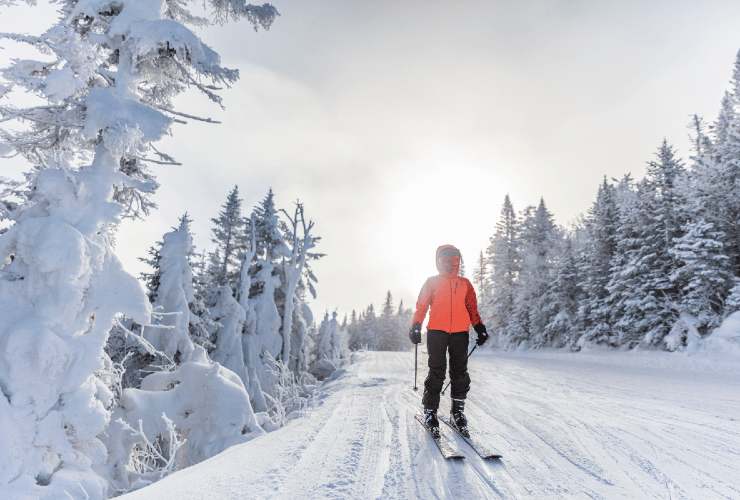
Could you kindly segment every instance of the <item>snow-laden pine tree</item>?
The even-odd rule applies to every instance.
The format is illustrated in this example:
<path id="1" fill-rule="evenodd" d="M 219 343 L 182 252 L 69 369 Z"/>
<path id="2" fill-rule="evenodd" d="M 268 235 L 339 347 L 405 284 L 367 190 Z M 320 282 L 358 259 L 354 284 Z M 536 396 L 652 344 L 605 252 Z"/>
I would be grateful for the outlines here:
<path id="1" fill-rule="evenodd" d="M 734 64 L 731 82 L 731 102 L 728 111 L 724 109 L 727 104 L 723 104 L 723 112 L 727 113 L 726 119 L 727 123 L 718 123 L 717 132 L 713 150 L 718 168 L 718 183 L 715 187 L 719 195 L 719 210 L 717 214 L 720 218 L 715 228 L 725 234 L 724 246 L 733 266 L 733 272 L 735 276 L 740 276 L 740 113 L 738 109 L 740 105 L 740 51 L 738 51 Z"/>
<path id="2" fill-rule="evenodd" d="M 360 325 L 360 335 L 363 345 L 369 350 L 379 350 L 379 346 L 378 323 L 374 305 L 370 304 L 364 312 Z"/>
<path id="3" fill-rule="evenodd" d="M 390 351 L 400 350 L 407 345 L 407 339 L 399 329 L 397 314 L 398 310 L 394 306 L 393 301 L 393 297 L 390 290 L 388 290 L 382 306 L 381 313 L 378 319 L 378 324 L 377 328 L 379 340 L 378 349 Z M 409 329 L 407 324 L 405 330 Z"/>
<path id="4" fill-rule="evenodd" d="M 269 395 L 273 395 L 277 381 L 274 376 L 273 361 L 288 362 L 282 359 L 283 337 L 281 333 L 282 319 L 278 302 L 278 291 L 281 286 L 280 267 L 282 258 L 290 258 L 291 254 L 282 234 L 278 210 L 275 205 L 273 193 L 271 189 L 266 196 L 257 206 L 253 212 L 248 230 L 255 240 L 255 255 L 250 267 L 251 287 L 249 302 L 254 311 L 254 345 L 252 350 L 262 362 L 256 369 L 262 390 Z"/>
<path id="5" fill-rule="evenodd" d="M 527 207 L 520 217 L 521 223 L 519 233 L 519 250 L 521 261 L 514 298 L 513 317 L 508 338 L 509 343 L 514 346 L 523 345 L 538 347 L 545 345 L 546 328 L 553 314 L 547 294 L 548 288 L 553 278 L 553 264 L 555 253 L 559 243 L 559 232 L 554 223 L 553 217 L 542 198 L 537 207 Z"/>
<path id="6" fill-rule="evenodd" d="M 700 219 L 686 224 L 686 231 L 684 235 L 676 239 L 670 253 L 680 263 L 670 276 L 672 282 L 680 287 L 679 313 L 691 315 L 692 323 L 700 335 L 704 335 L 720 324 L 725 295 L 731 282 L 731 264 L 722 244 L 724 235 L 715 229 L 713 225 Z"/>
<path id="7" fill-rule="evenodd" d="M 578 272 L 578 266 L 571 237 L 566 236 L 556 258 L 554 266 L 553 279 L 548 286 L 543 306 L 549 318 L 544 331 L 543 345 L 559 347 L 572 346 L 576 339 L 577 327 L 577 315 L 579 301 L 583 299 Z"/>
<path id="8" fill-rule="evenodd" d="M 640 212 L 639 197 L 631 177 L 626 176 L 617 184 L 618 216 L 618 222 L 616 232 L 616 250 L 612 258 L 607 287 L 608 293 L 604 300 L 606 306 L 610 312 L 611 332 L 609 341 L 612 345 L 633 347 L 641 341 L 640 332 L 634 328 L 634 309 L 637 303 L 634 299 L 633 290 L 637 288 L 640 280 L 642 269 L 635 263 L 642 244 L 642 221 Z"/>
<path id="9" fill-rule="evenodd" d="M 237 300 L 244 287 L 243 280 L 245 255 L 249 253 L 247 246 L 246 224 L 242 212 L 242 201 L 239 195 L 238 186 L 234 186 L 229 193 L 217 216 L 211 219 L 212 243 L 216 246 L 209 254 L 209 263 L 206 279 L 208 313 L 214 322 L 213 336 L 215 347 L 211 353 L 212 358 L 237 374 L 249 391 L 253 401 L 256 399 L 250 379 L 246 360 L 243 334 L 248 318 L 248 310 L 244 303 Z"/>
<path id="10" fill-rule="evenodd" d="M 731 289 L 729 294 L 725 300 L 724 307 L 723 311 L 726 318 L 735 312 L 740 311 L 740 278 L 736 277 L 735 276 L 734 285 Z"/>
<path id="11" fill-rule="evenodd" d="M 482 250 L 480 252 L 473 273 L 473 277 L 472 281 L 477 291 L 477 296 L 479 304 L 483 305 L 489 302 L 490 285 L 489 282 L 487 261 Z"/>
<path id="12" fill-rule="evenodd" d="M 273 190 L 269 189 L 267 194 L 255 208 L 253 218 L 254 222 L 253 229 L 256 240 L 256 254 L 266 260 L 273 261 L 282 257 L 291 258 L 291 253 L 286 242 L 286 236 L 282 230 L 278 209 L 275 203 L 275 196 Z"/>
<path id="13" fill-rule="evenodd" d="M 489 282 L 491 288 L 487 302 L 481 302 L 483 319 L 493 334 L 501 338 L 508 336 L 510 332 L 510 327 L 514 304 L 514 298 L 516 291 L 516 283 L 520 266 L 520 258 L 518 234 L 519 225 L 512 203 L 506 194 L 495 232 L 486 251 L 487 260 L 490 274 Z"/>
<path id="14" fill-rule="evenodd" d="M 660 216 L 660 203 L 652 184 L 644 180 L 638 183 L 635 219 L 635 234 L 634 247 L 627 251 L 622 268 L 614 270 L 622 284 L 623 315 L 619 319 L 621 337 L 618 342 L 633 347 L 639 343 L 658 346 L 668 332 L 676 317 L 671 289 L 666 286 L 667 277 L 664 273 L 669 266 L 663 222 Z"/>
<path id="15" fill-rule="evenodd" d="M 312 368 L 312 372 L 317 378 L 321 379 L 325 378 L 333 372 L 337 366 L 334 359 L 333 344 L 333 338 L 337 327 L 335 319 L 336 313 L 333 313 L 335 318 L 331 318 L 327 310 L 324 315 L 319 327 L 316 349 L 315 363 Z"/>
<path id="16" fill-rule="evenodd" d="M 335 311 L 330 315 L 326 312 L 318 330 L 317 349 L 316 360 L 312 370 L 315 376 L 320 379 L 326 378 L 346 361 L 348 354 L 348 347 L 346 335 L 346 331 L 341 328 L 337 318 L 337 312 Z"/>
<path id="17" fill-rule="evenodd" d="M 579 272 L 582 277 L 585 296 L 579 307 L 578 321 L 581 326 L 581 337 L 578 343 L 594 342 L 599 343 L 608 342 L 611 329 L 610 324 L 612 320 L 609 309 L 605 303 L 608 292 L 607 287 L 612 259 L 616 251 L 617 209 L 614 187 L 605 177 L 598 190 L 596 199 L 585 219 L 584 224 L 588 238 Z"/>
<path id="18" fill-rule="evenodd" d="M 246 241 L 245 222 L 242 213 L 242 200 L 239 196 L 238 186 L 234 186 L 228 195 L 217 217 L 212 219 L 212 242 L 216 245 L 212 255 L 213 265 L 211 269 L 212 274 L 211 278 L 214 284 L 235 286 L 241 267 L 241 261 L 245 248 Z"/>
<path id="19" fill-rule="evenodd" d="M 360 321 L 361 323 L 361 315 L 358 315 L 355 309 L 353 309 L 350 314 L 349 324 L 347 330 L 349 338 L 349 348 L 353 351 L 357 351 L 364 348 L 363 340 L 361 336 Z"/>
<path id="20" fill-rule="evenodd" d="M 674 305 L 678 299 L 678 291 L 670 278 L 679 265 L 670 250 L 677 238 L 681 236 L 686 218 L 685 203 L 679 184 L 685 174 L 681 161 L 676 156 L 671 146 L 664 140 L 657 152 L 657 160 L 649 163 L 646 177 L 639 183 L 636 191 L 632 191 L 630 178 L 626 178 L 621 181 L 614 192 L 618 199 L 617 212 L 616 247 L 612 257 L 607 288 L 609 294 L 600 301 L 602 309 L 608 311 L 611 329 L 609 336 L 589 337 L 589 340 L 633 347 L 640 343 L 659 345 L 677 317 Z"/>
<path id="21" fill-rule="evenodd" d="M 678 264 L 669 277 L 677 294 L 677 307 L 682 323 L 691 325 L 697 336 L 702 336 L 721 323 L 726 298 L 733 283 L 733 264 L 724 245 L 730 242 L 725 234 L 716 228 L 722 224 L 722 216 L 716 212 L 722 204 L 723 196 L 717 196 L 724 190 L 724 186 L 717 185 L 716 181 L 720 178 L 720 171 L 713 155 L 714 143 L 705 130 L 703 122 L 697 115 L 692 118 L 693 150 L 690 168 L 682 178 L 680 184 L 686 221 L 682 236 L 675 238 L 670 252 Z M 731 101 L 727 95 L 723 100 L 723 111 L 718 122 L 722 123 L 734 116 L 734 111 L 729 105 Z M 681 340 L 673 335 L 670 340 L 676 348 L 682 347 Z M 726 135 L 729 124 L 722 129 L 721 135 Z"/>
<path id="22" fill-rule="evenodd" d="M 58 0 L 59 19 L 49 30 L 38 36 L 6 34 L 2 37 L 30 45 L 45 56 L 38 60 L 15 60 L 4 70 L 0 109 L 0 149 L 14 151 L 32 165 L 23 182 L 11 185 L 12 197 L 3 200 L 0 217 L 13 223 L 0 237 L 0 386 L 0 418 L 3 422 L 3 445 L 0 449 L 0 489 L 10 497 L 60 498 L 64 496 L 102 498 L 108 494 L 107 480 L 99 473 L 107 453 L 98 437 L 108 426 L 111 395 L 95 375 L 102 366 L 107 335 L 117 315 L 124 314 L 145 325 L 149 320 L 149 304 L 142 286 L 122 268 L 111 246 L 117 225 L 123 217 L 145 214 L 152 205 L 150 198 L 157 186 L 149 167 L 152 163 L 172 161 L 151 145 L 168 133 L 180 112 L 173 108 L 173 97 L 190 87 L 201 91 L 220 105 L 216 87 L 234 83 L 239 73 L 221 66 L 218 54 L 202 42 L 185 24 L 208 21 L 190 14 L 192 2 L 155 0 Z M 244 17 L 267 28 L 277 13 L 270 5 L 256 7 L 237 1 L 209 0 L 203 4 L 214 20 Z M 14 90 L 35 95 L 35 103 L 18 108 L 7 100 Z"/>
<path id="23" fill-rule="evenodd" d="M 413 313 L 413 309 L 405 307 L 403 300 L 400 300 L 395 319 L 396 330 L 394 334 L 396 339 L 395 344 L 399 350 L 406 350 L 408 347 L 406 332 L 407 332 L 411 324 Z"/>
<path id="24" fill-rule="evenodd" d="M 144 329 L 143 335 L 154 347 L 176 362 L 189 359 L 194 349 L 194 344 L 190 336 L 190 325 L 192 313 L 189 305 L 194 302 L 193 277 L 189 259 L 192 253 L 192 236 L 190 232 L 190 221 L 186 215 L 182 215 L 177 228 L 165 234 L 158 253 L 156 278 L 156 288 L 150 291 L 150 297 L 156 310 L 160 313 L 160 319 L 151 327 Z"/>
<path id="25" fill-rule="evenodd" d="M 633 293 L 634 298 L 641 301 L 640 307 L 644 316 L 638 323 L 638 329 L 643 335 L 642 343 L 649 345 L 660 345 L 663 339 L 678 316 L 675 306 L 678 300 L 678 291 L 670 279 L 679 265 L 671 251 L 675 241 L 683 234 L 683 226 L 686 220 L 686 215 L 683 208 L 685 204 L 676 185 L 684 171 L 681 160 L 677 157 L 672 147 L 664 140 L 657 152 L 657 161 L 651 161 L 648 165 L 647 175 L 643 181 L 644 187 L 640 192 L 641 229 L 640 248 L 635 256 L 637 265 L 644 266 L 645 271 L 639 278 L 639 287 Z"/>

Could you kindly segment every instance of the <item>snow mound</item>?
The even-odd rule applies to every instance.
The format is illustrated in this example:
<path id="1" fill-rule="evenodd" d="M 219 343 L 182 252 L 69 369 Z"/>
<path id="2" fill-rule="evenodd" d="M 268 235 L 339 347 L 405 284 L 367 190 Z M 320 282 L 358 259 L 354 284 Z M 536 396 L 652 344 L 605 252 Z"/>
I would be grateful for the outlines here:
<path id="1" fill-rule="evenodd" d="M 725 318 L 721 325 L 713 331 L 711 335 L 704 340 L 703 345 L 704 352 L 721 355 L 735 357 L 740 361 L 740 311 L 737 311 Z"/>

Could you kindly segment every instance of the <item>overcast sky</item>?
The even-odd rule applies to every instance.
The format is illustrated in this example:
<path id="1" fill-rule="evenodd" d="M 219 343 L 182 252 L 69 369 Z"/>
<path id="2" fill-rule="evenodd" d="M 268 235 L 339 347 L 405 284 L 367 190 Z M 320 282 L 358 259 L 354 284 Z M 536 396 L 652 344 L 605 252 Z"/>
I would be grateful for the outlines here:
<path id="1" fill-rule="evenodd" d="M 602 176 L 640 175 L 664 136 L 687 157 L 689 116 L 695 112 L 714 119 L 740 43 L 740 3 L 733 1 L 538 1 L 331 1 L 275 0 L 282 15 L 269 32 L 253 33 L 245 22 L 207 30 L 200 34 L 221 54 L 226 65 L 241 69 L 241 80 L 224 95 L 227 109 L 221 112 L 197 94 L 179 99 L 181 111 L 211 115 L 223 125 L 190 124 L 178 127 L 163 146 L 185 165 L 160 169 L 159 210 L 145 222 L 125 223 L 118 238 L 118 251 L 130 272 L 143 269 L 136 259 L 187 210 L 193 218 L 197 244 L 209 245 L 209 224 L 232 185 L 238 184 L 249 208 L 272 186 L 282 206 L 300 197 L 324 238 L 320 249 L 329 255 L 316 267 L 320 281 L 317 314 L 328 308 L 350 309 L 381 301 L 386 289 L 410 302 L 426 277 L 434 272 L 434 249 L 443 242 L 459 245 L 469 267 L 492 233 L 504 194 L 509 193 L 517 210 L 543 196 L 560 223 L 568 224 L 589 206 Z M 39 31 L 48 11 L 30 20 L 24 9 L 0 14 L 0 32 L 22 25 L 30 32 Z"/>

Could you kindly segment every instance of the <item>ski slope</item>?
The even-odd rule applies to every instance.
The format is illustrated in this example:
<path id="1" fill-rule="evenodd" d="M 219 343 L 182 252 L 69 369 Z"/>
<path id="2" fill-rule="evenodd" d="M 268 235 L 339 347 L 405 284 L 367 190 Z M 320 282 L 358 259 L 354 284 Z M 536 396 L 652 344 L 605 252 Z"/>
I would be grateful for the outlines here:
<path id="1" fill-rule="evenodd" d="M 445 461 L 413 416 L 419 405 L 420 393 L 411 392 L 413 353 L 358 353 L 356 362 L 336 379 L 326 384 L 312 411 L 281 429 L 230 450 L 123 498 L 128 500 L 272 498 L 398 498 L 690 498 L 699 499 L 740 498 L 740 370 L 709 362 L 697 367 L 679 355 L 613 353 L 600 355 L 551 353 L 523 354 L 475 353 L 471 361 L 472 388 L 467 407 L 468 418 L 504 456 L 502 461 L 486 462 L 460 441 L 467 458 L 463 461 Z M 445 397 L 443 411 L 449 411 Z"/>

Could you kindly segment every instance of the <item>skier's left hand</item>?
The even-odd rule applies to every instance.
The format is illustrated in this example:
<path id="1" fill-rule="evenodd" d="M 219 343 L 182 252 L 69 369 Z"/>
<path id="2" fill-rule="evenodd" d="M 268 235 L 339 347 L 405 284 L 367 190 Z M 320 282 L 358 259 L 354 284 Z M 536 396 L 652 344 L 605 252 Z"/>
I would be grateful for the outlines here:
<path id="1" fill-rule="evenodd" d="M 480 323 L 473 327 L 476 332 L 478 336 L 476 342 L 478 346 L 482 346 L 488 339 L 489 335 L 484 324 Z"/>

